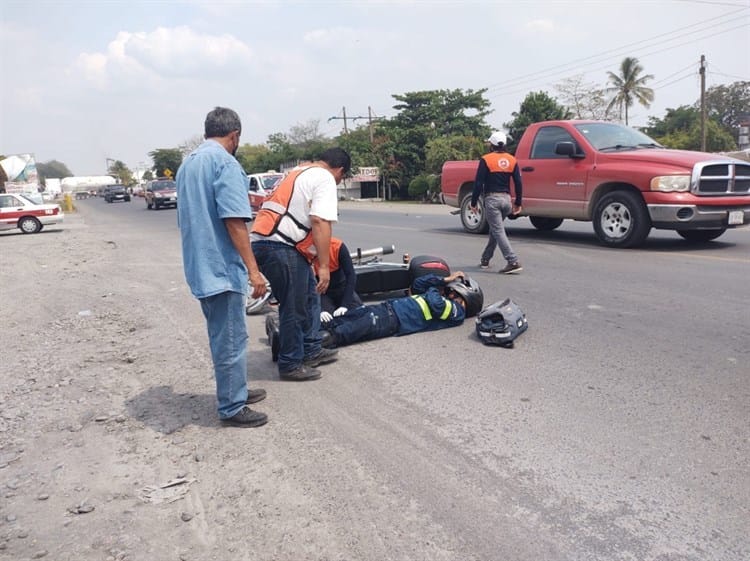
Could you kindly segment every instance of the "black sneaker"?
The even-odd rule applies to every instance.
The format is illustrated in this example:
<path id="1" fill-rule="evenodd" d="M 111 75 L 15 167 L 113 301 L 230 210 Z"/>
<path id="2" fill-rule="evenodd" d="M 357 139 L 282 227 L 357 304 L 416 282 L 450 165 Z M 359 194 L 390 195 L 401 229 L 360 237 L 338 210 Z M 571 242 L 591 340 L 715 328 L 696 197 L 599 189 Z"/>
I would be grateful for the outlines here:
<path id="1" fill-rule="evenodd" d="M 488 269 L 489 267 L 489 261 L 481 260 L 479 266 L 480 269 Z"/>
<path id="2" fill-rule="evenodd" d="M 504 268 L 499 271 L 500 274 L 511 274 L 520 273 L 523 269 L 519 262 L 515 262 L 513 263 L 508 263 Z"/>
<path id="3" fill-rule="evenodd" d="M 293 381 L 307 381 L 319 379 L 321 377 L 321 373 L 318 369 L 308 367 L 303 364 L 294 370 L 288 372 L 280 373 L 280 377 L 284 380 Z"/>
<path id="4" fill-rule="evenodd" d="M 304 359 L 303 365 L 310 368 L 314 368 L 320 365 L 329 363 L 337 360 L 338 349 L 321 348 L 320 352 L 313 357 Z"/>
<path id="5" fill-rule="evenodd" d="M 248 396 L 246 402 L 247 405 L 261 401 L 265 399 L 267 394 L 265 390 L 260 388 L 256 389 L 248 389 Z"/>
<path id="6" fill-rule="evenodd" d="M 322 339 L 321 344 L 323 348 L 332 349 L 337 347 L 337 346 L 334 334 L 328 330 L 321 330 Z"/>
<path id="7" fill-rule="evenodd" d="M 226 419 L 222 419 L 221 422 L 225 425 L 245 427 L 256 427 L 261 426 L 267 423 L 268 419 L 267 414 L 252 410 L 248 407 L 244 406 L 238 413 L 231 417 Z"/>

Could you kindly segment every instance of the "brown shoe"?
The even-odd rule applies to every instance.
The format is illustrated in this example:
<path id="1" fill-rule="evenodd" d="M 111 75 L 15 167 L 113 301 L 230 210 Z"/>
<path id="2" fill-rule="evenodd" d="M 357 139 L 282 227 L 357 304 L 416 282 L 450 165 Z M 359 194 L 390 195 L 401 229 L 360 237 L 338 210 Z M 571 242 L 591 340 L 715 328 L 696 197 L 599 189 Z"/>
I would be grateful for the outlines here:
<path id="1" fill-rule="evenodd" d="M 225 425 L 244 427 L 256 427 L 261 426 L 267 423 L 268 419 L 267 414 L 252 410 L 248 407 L 244 406 L 240 411 L 230 418 L 222 419 L 221 422 Z"/>
<path id="2" fill-rule="evenodd" d="M 500 274 L 513 274 L 520 273 L 523 269 L 519 262 L 515 262 L 513 263 L 508 263 L 504 268 L 499 271 Z"/>

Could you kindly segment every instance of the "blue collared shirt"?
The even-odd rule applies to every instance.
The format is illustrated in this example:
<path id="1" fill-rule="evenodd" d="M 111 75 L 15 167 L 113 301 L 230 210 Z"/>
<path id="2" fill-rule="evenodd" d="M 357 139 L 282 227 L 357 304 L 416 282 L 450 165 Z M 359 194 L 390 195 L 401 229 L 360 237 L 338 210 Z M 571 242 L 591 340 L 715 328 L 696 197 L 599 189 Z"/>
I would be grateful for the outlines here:
<path id="1" fill-rule="evenodd" d="M 234 246 L 223 221 L 226 218 L 242 218 L 247 222 L 253 217 L 248 197 L 248 178 L 235 158 L 214 140 L 206 140 L 183 161 L 176 175 L 178 199 L 177 215 L 181 236 L 185 278 L 195 298 L 203 298 L 228 291 L 246 294 L 248 286 L 248 271 L 239 253 Z"/>

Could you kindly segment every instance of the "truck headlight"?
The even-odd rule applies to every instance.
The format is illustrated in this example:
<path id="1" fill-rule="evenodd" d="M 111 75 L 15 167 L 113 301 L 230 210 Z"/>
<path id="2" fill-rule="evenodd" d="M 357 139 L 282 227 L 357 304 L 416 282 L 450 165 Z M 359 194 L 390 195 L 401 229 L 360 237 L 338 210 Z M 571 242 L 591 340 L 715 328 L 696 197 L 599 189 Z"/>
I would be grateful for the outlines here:
<path id="1" fill-rule="evenodd" d="M 661 176 L 655 177 L 651 180 L 650 187 L 652 191 L 671 192 L 685 192 L 689 191 L 691 178 L 689 175 L 675 175 L 673 176 Z"/>

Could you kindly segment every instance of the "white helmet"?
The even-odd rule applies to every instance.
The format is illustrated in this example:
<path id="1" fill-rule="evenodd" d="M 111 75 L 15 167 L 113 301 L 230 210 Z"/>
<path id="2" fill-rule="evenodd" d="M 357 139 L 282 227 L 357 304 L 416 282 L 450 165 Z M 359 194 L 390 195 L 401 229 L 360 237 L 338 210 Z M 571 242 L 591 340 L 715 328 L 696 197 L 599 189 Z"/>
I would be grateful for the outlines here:
<path id="1" fill-rule="evenodd" d="M 266 278 L 266 290 L 265 294 L 258 298 L 254 298 L 251 296 L 253 288 L 251 284 L 249 287 L 249 292 L 245 302 L 245 309 L 246 315 L 251 315 L 260 313 L 264 310 L 266 303 L 269 299 L 272 293 L 270 284 Z"/>
<path id="2" fill-rule="evenodd" d="M 500 131 L 494 131 L 491 135 L 486 141 L 495 146 L 502 145 L 506 144 L 507 140 L 506 134 Z"/>

